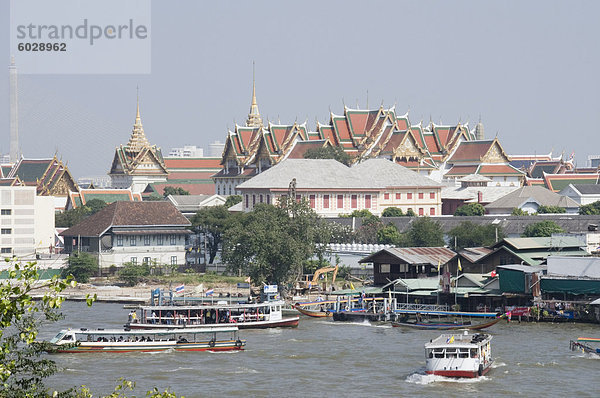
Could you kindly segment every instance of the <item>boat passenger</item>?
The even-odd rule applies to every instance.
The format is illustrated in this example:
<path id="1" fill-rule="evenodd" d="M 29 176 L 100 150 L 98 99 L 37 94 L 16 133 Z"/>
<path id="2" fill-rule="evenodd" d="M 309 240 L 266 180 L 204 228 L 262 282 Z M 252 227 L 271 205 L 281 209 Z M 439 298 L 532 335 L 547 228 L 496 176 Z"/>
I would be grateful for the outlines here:
<path id="1" fill-rule="evenodd" d="M 152 320 L 152 324 L 156 324 L 156 314 L 153 310 L 151 314 Z"/>

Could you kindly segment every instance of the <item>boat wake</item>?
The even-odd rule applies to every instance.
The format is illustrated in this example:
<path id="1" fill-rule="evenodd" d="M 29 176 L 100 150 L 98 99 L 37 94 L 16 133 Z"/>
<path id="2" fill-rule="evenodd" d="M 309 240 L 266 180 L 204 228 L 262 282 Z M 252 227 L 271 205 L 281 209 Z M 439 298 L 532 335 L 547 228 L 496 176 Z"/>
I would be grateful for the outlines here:
<path id="1" fill-rule="evenodd" d="M 583 358 L 587 359 L 596 360 L 600 359 L 600 355 L 592 353 L 581 353 L 579 354 L 570 356 L 573 358 Z"/>
<path id="2" fill-rule="evenodd" d="M 408 376 L 405 380 L 405 382 L 413 384 L 422 385 L 427 385 L 433 383 L 445 382 L 450 383 L 466 383 L 464 384 L 478 383 L 484 381 L 489 380 L 489 377 L 485 376 L 474 378 L 453 378 L 423 373 L 415 373 Z"/>
<path id="3" fill-rule="evenodd" d="M 190 367 L 179 367 L 177 368 L 164 371 L 170 373 L 174 372 L 187 371 L 191 371 L 196 370 L 196 368 Z"/>
<path id="4" fill-rule="evenodd" d="M 249 368 L 242 367 L 230 373 L 237 374 L 256 374 L 261 373 L 257 370 Z"/>
<path id="5" fill-rule="evenodd" d="M 508 365 L 507 364 L 502 362 L 493 362 L 491 366 L 492 369 L 503 367 Z"/>

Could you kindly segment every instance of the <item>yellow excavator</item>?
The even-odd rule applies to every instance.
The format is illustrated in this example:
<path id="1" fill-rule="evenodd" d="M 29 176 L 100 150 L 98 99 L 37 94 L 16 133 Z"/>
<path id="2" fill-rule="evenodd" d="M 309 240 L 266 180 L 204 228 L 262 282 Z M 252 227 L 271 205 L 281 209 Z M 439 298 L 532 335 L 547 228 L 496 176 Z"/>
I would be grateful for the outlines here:
<path id="1" fill-rule="evenodd" d="M 319 279 L 321 275 L 325 275 L 329 272 L 334 271 L 331 280 L 331 284 L 335 283 L 339 265 L 334 266 L 336 267 L 324 267 L 316 270 L 313 275 L 312 280 L 309 280 L 309 276 L 307 275 L 304 280 L 299 282 L 299 287 L 302 289 L 312 290 L 313 289 L 317 289 L 319 285 Z M 325 281 L 323 290 L 328 290 Z"/>

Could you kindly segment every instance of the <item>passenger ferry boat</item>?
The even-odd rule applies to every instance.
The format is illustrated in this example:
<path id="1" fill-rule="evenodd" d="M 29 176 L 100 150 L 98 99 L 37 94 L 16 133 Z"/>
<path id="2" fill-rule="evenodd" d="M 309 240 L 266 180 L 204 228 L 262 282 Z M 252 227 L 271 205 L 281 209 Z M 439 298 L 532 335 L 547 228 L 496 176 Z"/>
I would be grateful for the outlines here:
<path id="1" fill-rule="evenodd" d="M 285 302 L 281 300 L 251 304 L 227 304 L 182 306 L 178 305 L 156 306 L 141 306 L 135 317 L 128 322 L 124 327 L 132 329 L 189 328 L 198 328 L 220 326 L 236 326 L 240 329 L 281 327 L 297 327 L 299 322 L 299 316 L 283 317 L 282 310 Z"/>
<path id="2" fill-rule="evenodd" d="M 463 377 L 472 378 L 484 375 L 488 372 L 493 362 L 490 343 L 492 336 L 485 334 L 469 334 L 466 330 L 463 334 L 443 334 L 425 345 L 426 357 L 426 373 L 431 374 L 449 377 Z"/>
<path id="3" fill-rule="evenodd" d="M 576 341 L 570 340 L 570 349 L 573 351 L 581 351 L 582 353 L 591 354 L 595 356 L 600 356 L 600 338 L 580 337 Z"/>
<path id="4" fill-rule="evenodd" d="M 186 328 L 185 330 L 169 329 L 136 331 L 119 329 L 72 329 L 62 330 L 50 341 L 52 352 L 67 353 L 98 352 L 145 352 L 162 351 L 172 349 L 176 351 L 221 351 L 242 350 L 247 341 L 238 339 L 238 327 L 212 327 L 198 329 Z"/>

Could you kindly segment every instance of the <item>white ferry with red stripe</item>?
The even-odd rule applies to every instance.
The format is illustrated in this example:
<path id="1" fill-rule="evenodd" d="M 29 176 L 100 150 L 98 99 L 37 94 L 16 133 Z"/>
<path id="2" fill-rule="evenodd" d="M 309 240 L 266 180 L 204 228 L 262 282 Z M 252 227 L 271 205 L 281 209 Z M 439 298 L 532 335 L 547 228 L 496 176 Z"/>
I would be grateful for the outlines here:
<path id="1" fill-rule="evenodd" d="M 491 350 L 491 335 L 478 333 L 474 334 L 469 334 L 466 330 L 463 334 L 443 334 L 425 345 L 426 357 L 426 373 L 436 375 L 448 377 L 454 377 L 473 378 L 485 375 L 490 369 L 493 362 Z"/>

